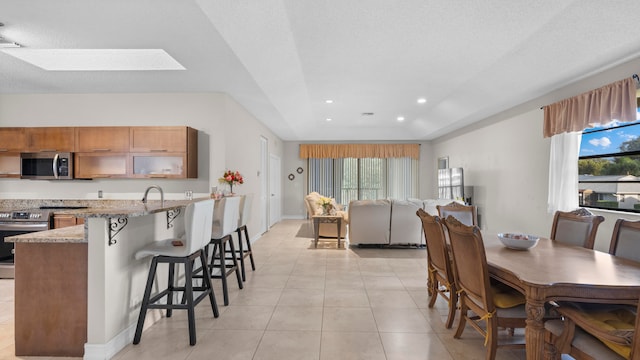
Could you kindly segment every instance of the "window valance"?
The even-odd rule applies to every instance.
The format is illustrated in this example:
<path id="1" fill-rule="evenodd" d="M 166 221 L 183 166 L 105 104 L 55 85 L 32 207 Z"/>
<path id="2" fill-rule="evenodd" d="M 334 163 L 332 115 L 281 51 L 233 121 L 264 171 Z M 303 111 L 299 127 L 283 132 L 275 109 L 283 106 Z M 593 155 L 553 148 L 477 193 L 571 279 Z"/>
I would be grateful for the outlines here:
<path id="1" fill-rule="evenodd" d="M 409 157 L 415 159 L 419 159 L 420 149 L 420 144 L 300 144 L 300 158 L 304 159 L 311 158 L 392 158 Z"/>
<path id="2" fill-rule="evenodd" d="M 636 121 L 636 81 L 631 77 L 555 103 L 544 107 L 544 127 L 543 131 L 544 137 L 549 137 L 560 133 L 581 131 L 599 124 L 603 125 L 617 119 L 622 122 Z"/>

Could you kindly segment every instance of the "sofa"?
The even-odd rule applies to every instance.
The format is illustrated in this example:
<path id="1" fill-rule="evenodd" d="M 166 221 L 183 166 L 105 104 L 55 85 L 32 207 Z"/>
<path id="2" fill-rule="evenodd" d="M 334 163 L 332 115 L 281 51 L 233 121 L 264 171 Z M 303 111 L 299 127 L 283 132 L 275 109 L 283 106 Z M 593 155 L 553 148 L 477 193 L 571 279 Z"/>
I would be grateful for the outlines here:
<path id="1" fill-rule="evenodd" d="M 455 200 L 447 199 L 430 199 L 426 200 L 414 199 L 401 200 L 391 199 L 379 199 L 377 200 L 359 200 L 350 202 L 348 209 L 349 226 L 348 228 L 350 245 L 374 244 L 379 245 L 415 245 L 420 246 L 425 245 L 425 240 L 421 222 L 416 213 L 420 207 L 432 215 L 439 215 L 436 206 L 448 204 Z"/>
<path id="2" fill-rule="evenodd" d="M 323 215 L 323 209 L 319 202 L 322 195 L 316 192 L 312 192 L 305 196 L 305 205 L 307 210 L 308 218 L 311 219 L 313 215 Z M 338 204 L 332 198 L 332 205 L 336 211 L 336 215 L 342 216 L 342 219 L 340 231 L 341 238 L 345 238 L 347 235 L 348 213 L 342 209 L 342 205 Z M 319 237 L 333 238 L 337 238 L 337 225 L 330 223 L 319 223 Z"/>

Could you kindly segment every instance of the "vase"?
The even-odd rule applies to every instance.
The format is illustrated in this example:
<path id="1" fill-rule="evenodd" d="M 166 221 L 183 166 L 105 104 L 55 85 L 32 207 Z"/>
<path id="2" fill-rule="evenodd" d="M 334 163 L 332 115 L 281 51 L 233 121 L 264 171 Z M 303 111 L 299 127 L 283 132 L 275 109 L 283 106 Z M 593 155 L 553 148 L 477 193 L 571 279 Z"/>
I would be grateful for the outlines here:
<path id="1" fill-rule="evenodd" d="M 323 215 L 331 215 L 332 205 L 330 204 L 325 204 L 327 205 L 323 205 Z"/>
<path id="2" fill-rule="evenodd" d="M 229 185 L 230 187 L 230 195 L 233 195 L 233 184 L 230 183 Z"/>

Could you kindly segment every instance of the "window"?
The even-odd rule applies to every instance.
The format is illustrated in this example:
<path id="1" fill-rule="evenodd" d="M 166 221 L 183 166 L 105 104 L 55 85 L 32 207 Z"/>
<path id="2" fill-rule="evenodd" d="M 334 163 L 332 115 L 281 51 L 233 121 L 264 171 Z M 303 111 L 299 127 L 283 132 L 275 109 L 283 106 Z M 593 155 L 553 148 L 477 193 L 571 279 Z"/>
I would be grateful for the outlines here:
<path id="1" fill-rule="evenodd" d="M 393 198 L 398 199 L 404 199 L 418 196 L 418 159 L 406 158 L 357 158 L 323 159 L 309 158 L 309 192 L 315 191 L 325 196 L 334 197 L 338 203 L 347 204 L 353 200 Z"/>
<path id="2" fill-rule="evenodd" d="M 594 208 L 611 209 L 633 212 L 640 212 L 640 121 L 622 124 L 615 122 L 606 126 L 588 129 L 583 131 L 578 162 L 579 186 L 579 197 L 580 205 Z"/>

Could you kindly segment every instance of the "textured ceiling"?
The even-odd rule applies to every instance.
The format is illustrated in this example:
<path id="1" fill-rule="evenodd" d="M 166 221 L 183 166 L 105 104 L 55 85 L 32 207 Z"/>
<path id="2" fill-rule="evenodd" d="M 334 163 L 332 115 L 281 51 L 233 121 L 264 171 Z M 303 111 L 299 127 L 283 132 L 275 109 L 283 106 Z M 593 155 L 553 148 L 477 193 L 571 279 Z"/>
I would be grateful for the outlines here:
<path id="1" fill-rule="evenodd" d="M 479 1 L 453 0 L 364 0 L 143 0 L 29 0 L 1 0 L 0 5 L 0 36 L 33 49 L 64 48 L 163 48 L 188 70 L 182 71 L 46 71 L 0 52 L 0 93 L 48 93 L 227 92 L 284 140 L 310 141 L 351 140 L 430 140 L 542 95 L 591 74 L 640 56 L 640 46 L 635 15 L 640 13 L 639 1 L 561 0 L 528 1 L 492 0 Z M 420 96 L 428 99 L 424 105 L 416 102 Z"/>

